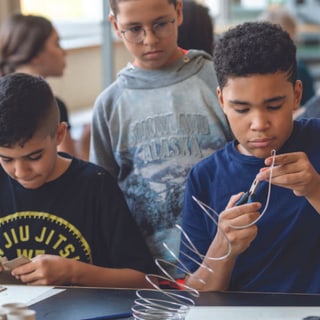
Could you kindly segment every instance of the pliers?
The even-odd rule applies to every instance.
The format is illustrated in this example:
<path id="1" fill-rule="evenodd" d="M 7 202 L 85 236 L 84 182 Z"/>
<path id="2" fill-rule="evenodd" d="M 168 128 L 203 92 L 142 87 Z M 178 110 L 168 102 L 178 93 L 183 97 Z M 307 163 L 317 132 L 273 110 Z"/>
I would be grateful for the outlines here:
<path id="1" fill-rule="evenodd" d="M 258 181 L 257 178 L 255 178 L 249 190 L 250 191 L 245 192 L 241 197 L 235 204 L 235 206 L 238 206 L 246 203 L 250 203 L 255 201 L 255 197 L 256 191 L 261 181 Z"/>

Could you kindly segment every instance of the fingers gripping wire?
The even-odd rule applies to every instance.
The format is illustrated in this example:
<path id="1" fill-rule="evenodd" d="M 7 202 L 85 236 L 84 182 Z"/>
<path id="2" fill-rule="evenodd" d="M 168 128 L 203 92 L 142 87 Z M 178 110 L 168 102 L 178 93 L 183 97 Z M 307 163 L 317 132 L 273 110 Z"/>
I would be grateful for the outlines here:
<path id="1" fill-rule="evenodd" d="M 265 206 L 263 210 L 257 219 L 248 224 L 240 226 L 230 225 L 232 228 L 237 229 L 243 229 L 251 226 L 257 223 L 263 217 L 267 210 L 269 205 L 271 193 L 272 177 L 273 170 L 275 163 L 276 150 L 272 150 L 271 154 L 272 158 L 272 163 L 270 167 L 270 170 L 268 182 L 268 190 L 266 202 Z M 250 198 L 251 197 L 253 196 L 259 184 L 257 180 L 255 179 L 250 189 L 246 194 L 248 194 L 248 201 L 246 202 L 252 202 Z M 239 201 L 235 204 L 238 205 L 245 203 L 243 202 L 239 203 L 242 197 L 241 197 Z"/>
<path id="2" fill-rule="evenodd" d="M 176 228 L 181 232 L 182 238 L 181 243 L 192 252 L 196 255 L 197 258 L 195 258 L 182 251 L 179 253 L 192 261 L 200 267 L 204 268 L 213 273 L 214 271 L 212 268 L 205 264 L 204 260 L 213 260 L 218 261 L 226 259 L 231 253 L 232 248 L 229 240 L 226 234 L 221 229 L 221 232 L 226 239 L 227 247 L 227 251 L 223 256 L 215 257 L 206 256 L 200 253 L 190 238 L 180 225 L 176 224 Z M 170 249 L 166 243 L 162 244 L 178 264 L 174 265 L 167 261 L 160 259 L 156 259 L 156 263 L 159 268 L 162 272 L 167 278 L 165 279 L 175 282 L 175 280 L 166 270 L 165 265 L 169 265 L 173 266 L 184 274 L 190 277 L 194 278 L 202 284 L 206 284 L 206 282 L 201 278 L 192 273 L 176 254 Z M 193 196 L 193 200 L 198 204 L 203 211 L 212 221 L 219 228 L 217 221 L 219 216 L 217 212 L 204 203 L 199 200 Z M 190 287 L 185 284 L 179 285 L 193 296 L 198 297 L 200 292 Z M 149 278 L 148 282 L 149 281 L 156 289 L 161 290 L 157 285 L 152 284 L 152 278 Z M 213 215 L 209 213 L 211 211 Z M 215 215 L 216 219 L 213 217 Z"/>
<path id="3" fill-rule="evenodd" d="M 256 191 L 261 182 L 256 179 L 258 178 L 255 178 L 248 192 L 243 193 L 241 197 L 237 202 L 236 200 L 235 206 L 238 206 L 246 203 L 250 203 L 255 201 L 254 196 L 255 198 Z"/>
<path id="4" fill-rule="evenodd" d="M 218 221 L 219 214 L 213 209 L 193 196 L 192 195 L 193 200 L 197 203 L 206 215 L 211 219 L 214 224 L 216 224 L 217 228 L 219 228 L 218 222 L 217 222 L 209 212 L 208 210 L 210 210 L 216 216 Z M 188 242 L 188 244 L 184 242 L 183 243 L 188 249 L 192 251 L 204 260 L 205 256 L 206 255 L 203 255 L 198 251 L 194 245 L 191 240 L 183 230 L 182 229 L 183 234 Z M 226 234 L 220 229 L 227 242 L 228 246 L 228 248 L 226 254 L 222 256 L 218 257 L 206 257 L 208 260 L 213 260 L 217 261 L 226 259 L 230 254 L 231 252 L 231 244 Z M 201 267 L 205 267 L 202 262 Z"/>
<path id="5" fill-rule="evenodd" d="M 191 240 L 180 226 L 180 229 L 186 241 L 182 240 L 182 243 L 203 262 L 200 262 L 189 255 L 181 251 L 181 253 L 200 267 L 206 268 L 209 272 L 215 272 L 202 261 L 206 260 L 214 260 L 216 261 L 226 259 L 231 253 L 232 247 L 230 242 L 227 236 L 223 230 L 219 229 L 222 234 L 225 238 L 227 242 L 228 246 L 227 252 L 223 256 L 219 257 L 209 257 L 204 255 L 200 253 L 194 245 Z M 271 184 L 273 172 L 275 161 L 276 151 L 272 150 L 271 154 L 272 158 L 272 163 L 270 167 L 270 170 L 268 182 L 268 190 L 266 202 L 265 206 L 263 210 L 257 219 L 248 224 L 239 226 L 231 225 L 232 228 L 237 229 L 243 229 L 251 226 L 257 223 L 263 217 L 267 210 L 269 205 L 271 193 Z M 194 196 L 192 196 L 193 200 L 197 203 L 202 210 L 212 221 L 219 228 L 218 220 L 220 215 L 213 209 L 198 199 Z M 255 201 L 254 198 L 256 190 L 260 183 L 256 178 L 252 184 L 248 192 L 244 193 L 241 197 L 235 204 L 238 205 Z M 183 264 L 184 272 L 191 277 L 195 277 L 195 275 L 189 273 L 187 268 Z M 204 283 L 204 279 L 197 279 L 202 283 Z M 213 213 L 213 215 L 209 213 Z"/>
<path id="6" fill-rule="evenodd" d="M 199 206 L 202 210 L 204 214 L 206 214 L 213 223 L 219 228 L 221 233 L 224 237 L 226 241 L 227 245 L 227 249 L 225 254 L 218 257 L 214 257 L 202 254 L 198 250 L 190 238 L 180 225 L 175 225 L 181 232 L 183 236 L 181 242 L 184 246 L 190 250 L 190 252 L 194 253 L 197 258 L 195 258 L 184 252 L 179 253 L 195 263 L 199 267 L 204 268 L 208 271 L 212 273 L 215 271 L 204 262 L 206 261 L 220 261 L 228 258 L 231 253 L 232 248 L 231 243 L 224 231 L 220 228 L 218 224 L 218 220 L 219 214 L 213 209 L 198 199 L 193 195 L 192 198 Z M 206 281 L 191 272 L 181 260 L 178 260 L 180 265 L 180 270 L 184 272 L 184 274 L 198 281 L 202 284 L 206 284 Z M 209 213 L 213 213 L 213 215 Z"/>
<path id="7" fill-rule="evenodd" d="M 265 206 L 263 210 L 257 219 L 248 224 L 239 226 L 231 225 L 230 226 L 235 229 L 243 229 L 251 226 L 257 223 L 263 217 L 267 210 L 269 205 L 271 193 L 272 178 L 273 174 L 273 169 L 275 165 L 275 161 L 276 151 L 272 150 L 271 154 L 272 158 L 272 163 L 270 167 L 270 170 L 268 182 L 268 190 L 266 202 Z M 248 192 L 244 193 L 238 201 L 236 202 L 236 206 L 254 201 L 254 196 L 258 186 L 260 182 L 256 179 L 255 178 Z M 199 200 L 197 199 L 193 196 L 193 198 L 207 215 L 210 216 L 205 208 L 206 208 L 211 211 L 218 217 L 219 215 L 210 207 Z M 215 224 L 217 224 L 215 220 Z"/>

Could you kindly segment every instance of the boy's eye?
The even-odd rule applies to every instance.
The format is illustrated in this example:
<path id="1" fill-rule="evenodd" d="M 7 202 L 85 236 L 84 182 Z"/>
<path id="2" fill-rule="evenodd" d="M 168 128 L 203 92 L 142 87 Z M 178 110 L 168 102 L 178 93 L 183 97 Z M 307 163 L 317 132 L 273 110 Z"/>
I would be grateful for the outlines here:
<path id="1" fill-rule="evenodd" d="M 247 113 L 249 110 L 249 108 L 243 108 L 241 109 L 237 108 L 239 109 L 235 109 L 234 108 L 235 112 L 242 114 Z"/>
<path id="2" fill-rule="evenodd" d="M 279 110 L 281 107 L 281 105 L 276 105 L 278 106 L 268 106 L 267 108 L 272 111 Z"/>
<path id="3" fill-rule="evenodd" d="M 126 31 L 128 31 L 134 34 L 139 34 L 141 32 L 142 28 L 141 26 L 135 26 L 130 28 Z"/>
<path id="4" fill-rule="evenodd" d="M 35 161 L 39 160 L 42 156 L 42 155 L 40 152 L 39 154 L 35 154 L 28 157 L 28 160 Z"/>
<path id="5" fill-rule="evenodd" d="M 169 23 L 165 21 L 162 22 L 159 22 L 154 24 L 153 26 L 153 30 L 156 30 L 166 27 L 166 25 Z"/>
<path id="6" fill-rule="evenodd" d="M 8 163 L 13 160 L 11 158 L 1 157 L 2 161 L 6 163 Z"/>

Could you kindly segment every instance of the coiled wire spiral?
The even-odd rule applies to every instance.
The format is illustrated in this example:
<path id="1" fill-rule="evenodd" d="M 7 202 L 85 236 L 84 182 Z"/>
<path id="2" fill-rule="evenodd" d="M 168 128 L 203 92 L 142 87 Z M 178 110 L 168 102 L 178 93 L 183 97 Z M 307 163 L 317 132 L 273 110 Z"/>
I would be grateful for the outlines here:
<path id="1" fill-rule="evenodd" d="M 181 320 L 185 318 L 190 308 L 196 304 L 193 298 L 200 296 L 198 291 L 190 287 L 185 284 L 181 284 L 166 270 L 165 266 L 174 267 L 191 277 L 195 277 L 190 271 L 167 245 L 165 242 L 163 245 L 170 254 L 178 263 L 175 264 L 162 259 L 156 259 L 155 262 L 158 267 L 161 271 L 163 275 L 153 274 L 148 274 L 146 277 L 147 281 L 151 284 L 154 289 L 145 289 L 137 290 L 136 293 L 137 299 L 135 299 L 132 309 L 133 318 L 137 320 L 151 320 L 155 319 L 168 320 Z M 203 260 L 204 256 L 200 254 L 180 225 L 176 225 L 176 228 L 178 228 L 184 236 L 187 242 L 183 242 L 187 246 Z M 165 280 L 184 290 L 165 290 L 158 285 L 156 280 Z M 231 253 L 231 245 L 228 239 L 228 251 L 224 256 L 216 258 L 211 257 L 209 260 L 218 260 L 225 259 Z M 194 260 L 198 265 L 207 268 L 210 272 L 214 272 L 212 269 L 204 264 Z M 204 283 L 203 279 L 198 278 L 197 280 Z M 216 223 L 212 217 L 210 216 L 212 220 Z M 193 260 L 190 256 L 189 258 Z"/>
<path id="2" fill-rule="evenodd" d="M 151 320 L 155 319 L 172 320 L 184 319 L 189 310 L 189 308 L 195 304 L 192 297 L 199 297 L 199 292 L 182 284 L 180 285 L 170 274 L 166 269 L 165 266 L 175 267 L 179 268 L 174 264 L 162 259 L 156 259 L 155 262 L 158 267 L 161 271 L 163 275 L 153 274 L 148 274 L 146 277 L 147 281 L 151 284 L 154 289 L 147 289 L 137 290 L 136 293 L 137 298 L 134 302 L 132 309 L 133 318 L 139 320 Z M 164 280 L 177 286 L 182 286 L 186 290 L 181 291 L 172 289 L 168 290 L 161 288 L 156 280 Z M 168 247 L 165 243 L 163 243 L 164 247 L 168 250 L 173 257 L 178 260 L 176 256 Z"/>

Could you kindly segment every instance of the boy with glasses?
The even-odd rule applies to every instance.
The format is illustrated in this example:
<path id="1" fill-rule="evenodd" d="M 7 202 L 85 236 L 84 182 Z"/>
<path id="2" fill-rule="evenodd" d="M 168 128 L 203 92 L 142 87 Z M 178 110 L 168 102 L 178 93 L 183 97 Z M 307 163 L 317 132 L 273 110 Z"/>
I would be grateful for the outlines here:
<path id="1" fill-rule="evenodd" d="M 182 0 L 110 0 L 111 13 L 110 20 L 115 31 L 133 57 L 133 62 L 128 64 L 118 75 L 117 80 L 97 98 L 93 116 L 90 159 L 108 170 L 117 180 L 125 195 L 129 207 L 155 258 L 163 258 L 170 261 L 175 260 L 164 247 L 163 241 L 177 254 L 179 246 L 180 233 L 174 226 L 181 221 L 181 208 L 185 180 L 190 168 L 197 162 L 223 146 L 231 137 L 225 117 L 219 107 L 215 91 L 217 84 L 211 56 L 204 52 L 192 50 L 187 52 L 177 46 L 178 27 L 182 22 Z"/>

